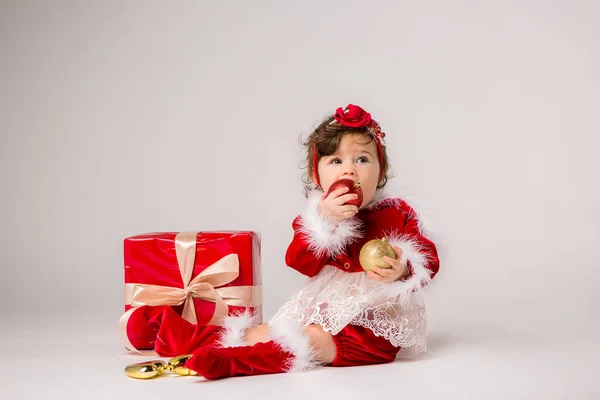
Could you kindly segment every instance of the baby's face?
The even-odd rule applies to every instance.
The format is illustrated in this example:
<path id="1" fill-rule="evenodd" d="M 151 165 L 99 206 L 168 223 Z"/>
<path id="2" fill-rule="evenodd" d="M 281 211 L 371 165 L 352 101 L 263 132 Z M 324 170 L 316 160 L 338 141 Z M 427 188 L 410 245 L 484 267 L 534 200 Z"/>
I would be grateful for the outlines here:
<path id="1" fill-rule="evenodd" d="M 372 140 L 369 144 L 363 136 L 355 134 L 348 134 L 343 136 L 337 152 L 329 156 L 325 156 L 320 159 L 318 163 L 318 171 L 321 185 L 325 193 L 327 193 L 331 185 L 336 181 L 340 179 L 351 179 L 355 181 L 360 181 L 363 194 L 363 202 L 361 207 L 369 203 L 373 198 L 377 187 L 380 171 L 376 141 Z"/>

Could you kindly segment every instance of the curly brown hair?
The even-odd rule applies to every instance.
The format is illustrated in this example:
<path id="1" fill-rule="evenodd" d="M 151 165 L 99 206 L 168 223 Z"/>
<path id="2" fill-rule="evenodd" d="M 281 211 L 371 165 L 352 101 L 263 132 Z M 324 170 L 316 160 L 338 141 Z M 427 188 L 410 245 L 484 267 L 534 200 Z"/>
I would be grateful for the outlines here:
<path id="1" fill-rule="evenodd" d="M 306 142 L 300 140 L 301 144 L 306 147 L 306 156 L 304 160 L 306 163 L 306 175 L 303 180 L 308 190 L 314 173 L 312 160 L 313 160 L 315 144 L 318 152 L 318 159 L 334 154 L 338 149 L 342 139 L 345 135 L 352 134 L 357 134 L 362 135 L 365 140 L 365 144 L 371 143 L 375 139 L 366 127 L 355 128 L 343 126 L 339 124 L 332 124 L 335 116 L 331 115 L 324 119 L 314 131 L 309 136 Z M 383 162 L 379 161 L 383 176 L 377 187 L 382 189 L 388 181 L 389 164 L 386 147 L 382 145 L 382 158 Z"/>

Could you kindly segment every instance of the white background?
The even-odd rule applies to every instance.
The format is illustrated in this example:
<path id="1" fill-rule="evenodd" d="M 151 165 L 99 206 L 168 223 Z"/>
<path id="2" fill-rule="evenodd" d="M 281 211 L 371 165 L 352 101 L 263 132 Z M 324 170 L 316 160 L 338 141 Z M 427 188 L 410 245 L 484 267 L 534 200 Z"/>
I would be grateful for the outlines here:
<path id="1" fill-rule="evenodd" d="M 600 237 L 599 142 L 600 71 L 600 3 L 593 1 L 343 1 L 162 1 L 0 1 L 0 191 L 1 254 L 0 305 L 2 352 L 25 370 L 32 362 L 57 375 L 36 389 L 24 377 L 14 380 L 4 372 L 0 380 L 10 393 L 26 397 L 62 388 L 75 364 L 80 389 L 101 398 L 160 387 L 176 390 L 187 386 L 134 382 L 123 378 L 122 369 L 132 358 L 123 352 L 115 328 L 123 308 L 123 238 L 148 231 L 253 230 L 261 232 L 265 316 L 267 320 L 304 277 L 284 266 L 284 253 L 292 236 L 291 221 L 304 207 L 301 179 L 302 148 L 299 144 L 324 117 L 349 103 L 362 105 L 382 124 L 395 177 L 387 184 L 390 191 L 401 191 L 427 205 L 441 255 L 441 271 L 426 292 L 432 345 L 424 363 L 319 371 L 301 378 L 301 382 L 347 382 L 349 374 L 380 376 L 400 367 L 402 377 L 422 368 L 403 393 L 481 398 L 504 394 L 512 398 L 598 398 L 600 390 L 593 378 L 598 371 L 598 245 Z M 285 376 L 226 380 L 229 389 L 254 379 L 281 385 Z M 428 387 L 437 372 L 446 379 Z M 79 366 L 97 364 L 94 374 Z M 499 379 L 505 392 L 490 388 Z M 402 390 L 402 382 L 395 381 L 389 389 Z"/>

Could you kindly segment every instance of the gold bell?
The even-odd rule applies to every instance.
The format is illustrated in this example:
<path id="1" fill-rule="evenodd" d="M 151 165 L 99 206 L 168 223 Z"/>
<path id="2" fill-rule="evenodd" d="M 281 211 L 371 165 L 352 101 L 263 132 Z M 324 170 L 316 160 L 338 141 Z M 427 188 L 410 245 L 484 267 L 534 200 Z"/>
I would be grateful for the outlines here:
<path id="1" fill-rule="evenodd" d="M 125 368 L 126 374 L 130 377 L 138 379 L 150 379 L 163 374 L 167 368 L 167 364 L 161 360 L 145 362 L 129 365 Z"/>
<path id="2" fill-rule="evenodd" d="M 384 261 L 383 257 L 386 256 L 396 260 L 396 254 L 391 245 L 387 242 L 385 238 L 380 239 L 375 239 L 365 243 L 361 249 L 359 256 L 359 260 L 362 267 L 366 271 L 370 271 L 376 266 L 386 269 L 392 267 L 390 264 Z"/>

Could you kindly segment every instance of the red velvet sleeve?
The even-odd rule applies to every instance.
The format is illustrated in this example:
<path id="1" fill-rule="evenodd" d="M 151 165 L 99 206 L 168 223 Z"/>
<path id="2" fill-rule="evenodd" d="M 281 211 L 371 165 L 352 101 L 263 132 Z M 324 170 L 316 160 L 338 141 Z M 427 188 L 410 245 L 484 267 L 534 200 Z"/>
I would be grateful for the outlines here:
<path id="1" fill-rule="evenodd" d="M 314 193 L 309 197 L 306 211 L 294 219 L 292 225 L 294 232 L 292 241 L 287 250 L 285 259 L 287 265 L 305 275 L 312 277 L 319 273 L 331 258 L 347 251 L 347 246 L 362 235 L 362 223 L 357 217 L 339 221 L 329 220 L 320 213 L 319 206 L 321 197 L 319 193 Z"/>
<path id="2" fill-rule="evenodd" d="M 307 276 L 312 277 L 319 273 L 326 264 L 329 259 L 331 258 L 329 254 L 324 253 L 318 254 L 315 251 L 309 250 L 310 244 L 309 238 L 302 232 L 301 217 L 299 216 L 294 219 L 292 224 L 294 231 L 294 236 L 286 252 L 285 259 L 286 265 Z"/>
<path id="3" fill-rule="evenodd" d="M 398 247 L 402 248 L 411 270 L 411 276 L 416 274 L 415 268 L 421 267 L 426 268 L 429 278 L 423 281 L 423 285 L 427 284 L 439 271 L 440 263 L 437 248 L 433 241 L 427 237 L 421 221 L 414 210 L 405 203 L 403 208 L 406 213 L 406 218 L 403 225 L 402 233 Z M 410 277 L 403 279 L 406 280 Z"/>
<path id="4" fill-rule="evenodd" d="M 391 245 L 398 247 L 402 250 L 401 260 L 405 261 L 410 271 L 409 276 L 388 285 L 386 291 L 389 296 L 400 296 L 408 301 L 410 294 L 419 290 L 428 284 L 439 271 L 440 263 L 437 247 L 432 240 L 424 222 L 421 217 L 414 209 L 401 200 L 398 207 L 393 230 L 385 237 Z"/>

